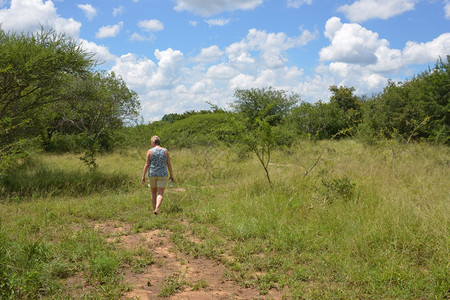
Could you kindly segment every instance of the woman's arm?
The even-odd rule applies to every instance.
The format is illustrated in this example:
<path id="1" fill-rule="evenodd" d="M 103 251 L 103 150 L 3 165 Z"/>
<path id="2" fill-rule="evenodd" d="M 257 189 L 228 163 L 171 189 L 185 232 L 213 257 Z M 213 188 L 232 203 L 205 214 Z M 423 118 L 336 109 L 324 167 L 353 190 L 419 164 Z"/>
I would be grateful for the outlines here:
<path id="1" fill-rule="evenodd" d="M 147 172 L 150 165 L 150 161 L 152 153 L 152 151 L 150 150 L 147 151 L 146 162 L 144 166 L 141 182 L 145 184 L 145 177 Z"/>

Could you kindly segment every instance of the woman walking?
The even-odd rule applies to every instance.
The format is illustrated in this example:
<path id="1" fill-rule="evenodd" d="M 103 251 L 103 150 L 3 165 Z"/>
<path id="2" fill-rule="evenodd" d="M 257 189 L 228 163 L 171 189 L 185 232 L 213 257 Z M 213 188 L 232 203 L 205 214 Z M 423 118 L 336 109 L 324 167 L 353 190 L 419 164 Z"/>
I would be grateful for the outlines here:
<path id="1" fill-rule="evenodd" d="M 157 136 L 153 136 L 151 139 L 151 146 L 152 148 L 147 151 L 146 161 L 143 172 L 141 181 L 145 185 L 145 177 L 148 170 L 149 183 L 151 188 L 151 198 L 154 211 L 153 212 L 156 216 L 163 199 L 164 191 L 167 184 L 168 169 L 170 175 L 169 178 L 172 182 L 173 180 L 172 168 L 169 156 L 168 150 L 160 146 L 160 138 Z"/>

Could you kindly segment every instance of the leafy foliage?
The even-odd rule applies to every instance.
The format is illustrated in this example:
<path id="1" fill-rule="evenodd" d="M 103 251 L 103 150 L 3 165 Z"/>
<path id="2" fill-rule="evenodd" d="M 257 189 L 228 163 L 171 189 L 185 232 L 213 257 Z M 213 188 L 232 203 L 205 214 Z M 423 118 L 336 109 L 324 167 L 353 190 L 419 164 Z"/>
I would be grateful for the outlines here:
<path id="1" fill-rule="evenodd" d="M 329 90 L 333 93 L 328 103 L 320 101 L 314 104 L 304 102 L 292 109 L 291 123 L 299 135 L 305 135 L 315 139 L 327 139 L 341 135 L 345 131 L 346 135 L 352 134 L 355 130 L 362 120 L 362 101 L 352 93 L 356 90 L 352 87 L 343 87 L 331 86 Z"/>
<path id="2" fill-rule="evenodd" d="M 43 30 L 34 34 L 21 34 L 0 30 L 0 91 L 0 156 L 2 160 L 0 167 L 0 176 L 12 167 L 20 159 L 41 148 L 51 151 L 53 134 L 80 134 L 85 153 L 82 158 L 89 166 L 96 167 L 95 154 L 100 146 L 105 147 L 111 139 L 112 131 L 124 125 L 126 121 L 137 117 L 139 106 L 136 93 L 128 89 L 122 79 L 117 77 L 114 73 L 92 72 L 95 62 L 92 58 L 93 54 L 87 52 L 74 40 L 52 30 Z"/>
<path id="3" fill-rule="evenodd" d="M 32 148 L 27 145 L 39 135 L 44 142 L 47 138 L 45 131 L 48 119 L 48 115 L 52 115 L 50 108 L 52 104 L 64 101 L 63 89 L 72 76 L 83 76 L 87 74 L 94 64 L 91 55 L 87 53 L 73 40 L 63 35 L 58 35 L 52 30 L 42 30 L 38 33 L 29 35 L 6 32 L 0 28 L 0 87 L 0 155 L 4 159 L 13 163 L 18 155 L 23 156 Z M 10 163 L 2 165 L 0 175 L 12 165 Z"/>
<path id="4" fill-rule="evenodd" d="M 96 168 L 95 155 L 100 146 L 99 141 L 107 142 L 111 137 L 113 130 L 117 129 L 123 126 L 127 120 L 132 120 L 138 116 L 139 103 L 136 93 L 129 90 L 123 80 L 113 73 L 95 72 L 83 78 L 74 78 L 66 93 L 67 99 L 59 108 L 58 115 L 60 119 L 60 133 L 65 129 L 73 129 L 81 135 L 86 145 L 86 150 L 81 159 L 90 167 Z"/>
<path id="5" fill-rule="evenodd" d="M 450 131 L 450 120 L 449 116 L 450 106 L 450 56 L 447 56 L 447 64 L 441 60 L 436 64 L 434 68 L 424 72 L 405 82 L 395 83 L 390 81 L 382 93 L 373 99 L 372 110 L 367 111 L 367 120 L 368 124 L 373 130 L 385 137 L 398 137 L 405 141 L 413 139 L 425 139 L 436 142 L 448 144 Z"/>
<path id="6" fill-rule="evenodd" d="M 275 133 L 280 132 L 274 130 L 274 126 L 280 125 L 285 117 L 289 114 L 292 108 L 297 104 L 300 99 L 299 95 L 295 94 L 287 94 L 287 92 L 282 90 L 275 90 L 271 88 L 264 88 L 258 89 L 257 88 L 246 90 L 236 90 L 235 95 L 236 99 L 233 105 L 234 110 L 237 114 L 237 120 L 236 127 L 240 141 L 251 151 L 255 153 L 265 171 L 269 184 L 272 185 L 268 169 L 272 150 L 275 145 Z"/>

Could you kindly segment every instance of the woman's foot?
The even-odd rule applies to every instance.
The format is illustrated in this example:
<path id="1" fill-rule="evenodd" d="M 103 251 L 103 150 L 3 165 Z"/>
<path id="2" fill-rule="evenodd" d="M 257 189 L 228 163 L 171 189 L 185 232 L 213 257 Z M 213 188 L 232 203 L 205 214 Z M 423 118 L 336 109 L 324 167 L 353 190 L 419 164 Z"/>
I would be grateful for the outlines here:
<path id="1" fill-rule="evenodd" d="M 158 213 L 158 211 L 156 209 L 153 213 L 155 214 L 153 215 L 157 215 Z"/>

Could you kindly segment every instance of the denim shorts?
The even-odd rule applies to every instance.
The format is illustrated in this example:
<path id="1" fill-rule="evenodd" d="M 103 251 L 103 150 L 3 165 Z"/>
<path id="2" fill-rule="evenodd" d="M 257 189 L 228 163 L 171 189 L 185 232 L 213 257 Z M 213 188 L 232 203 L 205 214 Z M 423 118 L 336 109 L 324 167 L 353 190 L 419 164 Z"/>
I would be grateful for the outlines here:
<path id="1" fill-rule="evenodd" d="M 167 177 L 159 177 L 153 176 L 148 178 L 150 179 L 148 180 L 151 188 L 166 188 L 167 182 Z"/>

